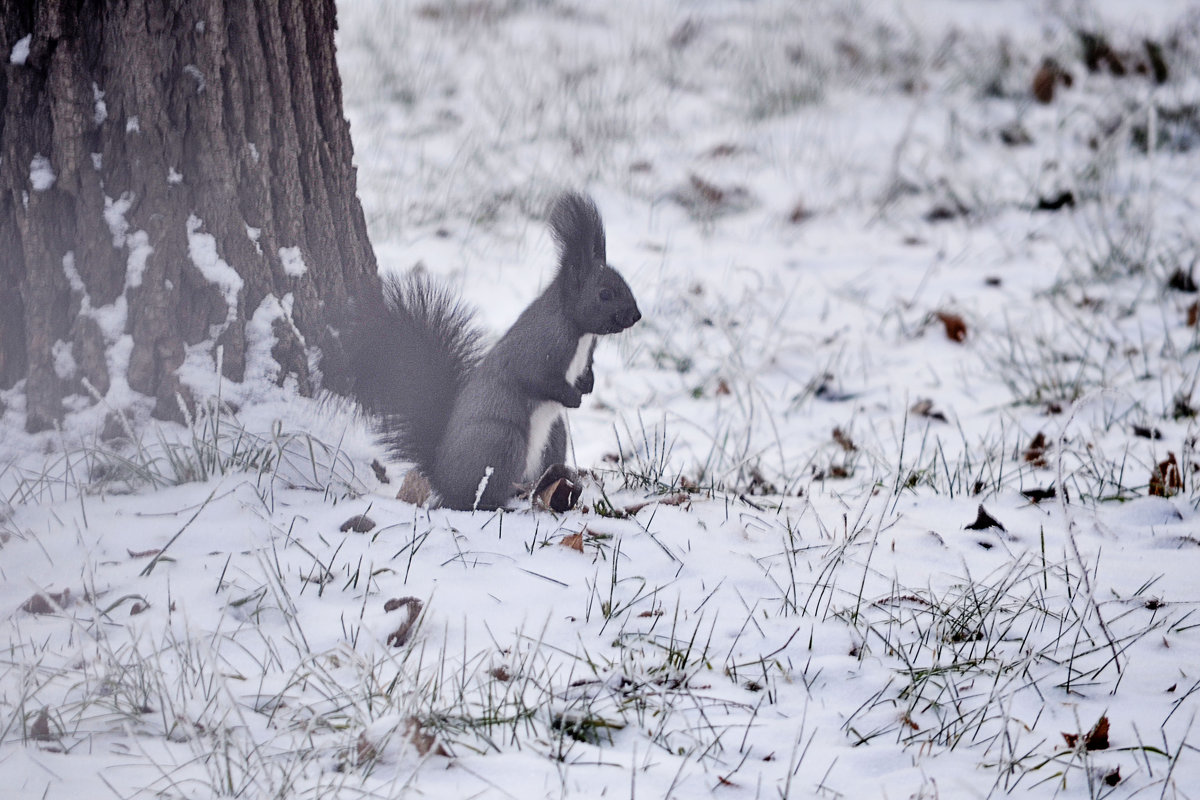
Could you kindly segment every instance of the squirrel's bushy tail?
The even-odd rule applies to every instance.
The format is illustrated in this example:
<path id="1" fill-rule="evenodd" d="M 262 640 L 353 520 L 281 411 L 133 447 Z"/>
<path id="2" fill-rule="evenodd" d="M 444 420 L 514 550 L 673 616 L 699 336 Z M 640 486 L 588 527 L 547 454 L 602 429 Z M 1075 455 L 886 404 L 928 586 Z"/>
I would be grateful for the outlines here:
<path id="1" fill-rule="evenodd" d="M 385 443 L 398 457 L 414 462 L 427 477 L 431 474 L 452 408 L 470 370 L 479 361 L 481 334 L 473 322 L 472 314 L 449 292 L 433 285 L 425 275 L 413 274 L 405 278 L 384 278 L 383 304 L 361 309 L 352 331 L 349 352 L 353 381 L 353 392 L 364 409 L 380 418 Z"/>

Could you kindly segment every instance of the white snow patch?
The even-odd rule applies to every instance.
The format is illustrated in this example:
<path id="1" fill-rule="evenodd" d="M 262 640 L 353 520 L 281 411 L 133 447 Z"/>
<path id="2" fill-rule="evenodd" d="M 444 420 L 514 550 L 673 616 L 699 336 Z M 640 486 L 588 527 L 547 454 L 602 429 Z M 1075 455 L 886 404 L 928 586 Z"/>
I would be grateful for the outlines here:
<path id="1" fill-rule="evenodd" d="M 168 171 L 167 180 L 168 184 L 175 185 L 183 182 L 183 176 L 173 167 L 169 167 Z"/>
<path id="2" fill-rule="evenodd" d="M 125 295 L 121 294 L 110 304 L 92 309 L 90 315 L 98 324 L 105 342 L 114 343 L 124 335 L 128 312 L 127 300 Z"/>
<path id="3" fill-rule="evenodd" d="M 29 55 L 32 37 L 32 34 L 28 34 L 16 42 L 12 49 L 10 57 L 10 63 L 16 65 L 24 65 Z"/>
<path id="4" fill-rule="evenodd" d="M 260 155 L 258 150 L 256 146 L 252 141 L 246 145 L 250 154 L 252 160 L 256 165 L 260 159 Z"/>
<path id="5" fill-rule="evenodd" d="M 72 290 L 76 293 L 85 295 L 85 303 L 86 301 L 86 287 L 75 265 L 74 255 L 74 251 L 69 251 L 62 257 L 62 262 L 64 274 Z"/>
<path id="6" fill-rule="evenodd" d="M 206 87 L 206 80 L 202 71 L 194 64 L 189 64 L 184 67 L 184 72 L 195 80 L 197 84 L 197 93 L 202 93 Z"/>
<path id="7" fill-rule="evenodd" d="M 154 248 L 149 244 L 149 238 L 147 232 L 142 229 L 131 234 L 126 238 L 129 246 L 125 283 L 125 288 L 135 288 L 141 286 L 148 257 L 154 252 Z"/>
<path id="8" fill-rule="evenodd" d="M 274 383 L 278 376 L 279 366 L 271 352 L 277 341 L 273 328 L 276 320 L 287 320 L 290 313 L 290 302 L 286 310 L 276 295 L 268 294 L 262 300 L 246 325 L 246 369 L 243 383 L 245 387 L 264 387 Z"/>
<path id="9" fill-rule="evenodd" d="M 94 170 L 98 171 L 102 170 L 103 158 L 101 153 L 91 153 L 91 159 L 93 166 Z"/>
<path id="10" fill-rule="evenodd" d="M 279 254 L 284 272 L 289 276 L 297 278 L 302 276 L 306 273 L 307 269 L 300 250 L 298 246 L 284 247 L 279 248 Z"/>
<path id="11" fill-rule="evenodd" d="M 126 122 L 126 126 L 125 130 L 127 134 L 129 133 L 140 132 L 140 124 L 138 115 L 133 115 L 128 118 Z"/>
<path id="12" fill-rule="evenodd" d="M 49 160 L 46 156 L 38 154 L 33 157 L 30 166 L 30 182 L 34 191 L 44 191 L 50 189 L 56 181 L 56 177 Z"/>
<path id="13" fill-rule="evenodd" d="M 94 81 L 92 85 L 93 93 L 94 107 L 93 121 L 97 126 L 106 121 L 108 115 L 107 108 L 104 98 L 105 92 L 99 88 L 99 87 Z"/>
<path id="14" fill-rule="evenodd" d="M 116 338 L 106 350 L 106 361 L 110 382 L 110 387 L 105 397 L 109 404 L 115 407 L 125 407 L 135 400 L 136 394 L 129 386 L 127 378 L 128 367 L 133 347 L 132 335 L 122 334 Z M 122 295 L 114 305 L 124 306 L 124 298 Z"/>
<path id="15" fill-rule="evenodd" d="M 124 247 L 129 226 L 125 219 L 125 215 L 131 207 L 134 199 L 132 193 L 124 192 L 116 201 L 105 195 L 105 204 L 104 217 L 112 236 L 113 247 Z"/>
<path id="16" fill-rule="evenodd" d="M 254 245 L 256 251 L 260 256 L 262 252 L 260 242 L 261 228 L 253 227 L 246 224 L 246 230 L 247 236 Z"/>
<path id="17" fill-rule="evenodd" d="M 187 220 L 187 228 L 189 255 L 193 263 L 208 282 L 219 287 L 229 309 L 226 325 L 236 318 L 238 294 L 244 285 L 241 276 L 218 255 L 215 236 L 199 231 L 204 222 L 193 214 Z"/>
<path id="18" fill-rule="evenodd" d="M 78 367 L 73 355 L 72 344 L 62 340 L 57 340 L 52 347 L 53 366 L 56 374 L 61 380 L 70 380 L 75 374 Z"/>

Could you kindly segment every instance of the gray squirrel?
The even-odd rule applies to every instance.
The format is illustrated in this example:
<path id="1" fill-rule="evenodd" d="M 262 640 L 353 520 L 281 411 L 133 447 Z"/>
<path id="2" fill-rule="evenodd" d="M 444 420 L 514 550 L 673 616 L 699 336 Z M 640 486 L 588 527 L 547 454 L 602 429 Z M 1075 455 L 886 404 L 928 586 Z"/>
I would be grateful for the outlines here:
<path id="1" fill-rule="evenodd" d="M 562 409 L 578 407 L 594 385 L 592 358 L 597 336 L 624 331 L 642 318 L 631 290 L 619 273 L 607 264 L 604 225 L 591 198 L 572 192 L 559 197 L 550 211 L 549 224 L 560 253 L 555 278 L 486 354 L 480 346 L 482 337 L 470 314 L 454 296 L 418 273 L 405 279 L 385 278 L 383 300 L 360 308 L 349 350 L 354 394 L 362 407 L 378 418 L 384 441 L 397 456 L 414 462 L 446 507 L 457 509 L 495 509 L 507 503 L 522 484 L 536 481 L 549 466 L 564 463 L 568 443 Z"/>

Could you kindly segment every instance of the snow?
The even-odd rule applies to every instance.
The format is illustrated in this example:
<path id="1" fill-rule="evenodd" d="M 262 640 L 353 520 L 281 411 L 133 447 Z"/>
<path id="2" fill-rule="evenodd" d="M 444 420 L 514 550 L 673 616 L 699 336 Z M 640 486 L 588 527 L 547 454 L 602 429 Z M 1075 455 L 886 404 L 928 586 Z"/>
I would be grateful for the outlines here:
<path id="1" fill-rule="evenodd" d="M 286 275 L 295 278 L 301 277 L 306 273 L 307 269 L 299 247 L 281 247 L 278 252 L 283 270 Z"/>
<path id="2" fill-rule="evenodd" d="M 480 308 L 480 320 L 497 335 L 551 277 L 557 256 L 541 215 L 562 187 L 587 188 L 602 209 L 610 257 L 638 296 L 644 320 L 618 337 L 599 337 L 594 364 L 596 387 L 570 412 L 572 461 L 586 470 L 581 508 L 556 516 L 521 503 L 501 515 L 418 508 L 394 498 L 402 472 L 344 400 L 298 398 L 269 355 L 293 298 L 266 294 L 247 323 L 246 381 L 222 379 L 213 338 L 189 347 L 180 377 L 199 399 L 187 425 L 148 425 L 146 404 L 122 377 L 132 350 L 123 301 L 90 309 L 77 252 L 63 256 L 63 276 L 85 311 L 103 318 L 115 381 L 105 403 L 85 408 L 76 397 L 60 432 L 30 436 L 23 431 L 23 395 L 0 390 L 0 764 L 13 797 L 172 796 L 693 797 L 1192 797 L 1199 782 L 1200 328 L 1187 324 L 1197 297 L 1184 281 L 1199 247 L 1193 225 L 1198 163 L 1185 143 L 1200 95 L 1191 5 L 970 0 L 605 5 L 359 1 L 341 4 L 337 44 L 365 214 L 383 270 L 401 271 L 419 264 Z M 1095 26 L 1126 57 L 1179 36 L 1170 77 L 1087 73 L 1078 52 L 1077 28 Z M 232 312 L 245 287 L 192 216 L 186 230 L 190 259 Z M 129 248 L 126 287 L 141 276 L 134 257 L 150 247 L 127 194 L 105 204 L 114 247 Z M 1029 82 L 1046 55 L 1070 67 L 1072 85 L 1047 105 L 1033 102 Z M 128 401 L 132 435 L 99 442 L 95 422 Z M 1069 746 L 1103 717 L 1109 721 L 1109 747 Z M 36 592 L 68 592 L 45 614 L 22 609 Z M 1156 116 L 1159 142 L 1137 147 L 1138 128 Z M 400 644 L 389 643 L 418 599 L 419 616 Z M 1047 212 L 1037 202 L 1069 190 L 1075 203 Z M 1008 146 L 1000 133 L 1016 124 L 1029 142 Z M 298 248 L 279 248 L 280 262 L 304 265 Z M 342 527 L 358 514 L 375 523 L 368 532 Z M 961 317 L 966 337 L 951 338 L 949 315 Z M 279 232 L 246 228 L 255 245 Z M 69 375 L 65 342 L 53 345 Z"/>
<path id="3" fill-rule="evenodd" d="M 54 185 L 56 177 L 48 158 L 39 154 L 33 157 L 30 166 L 29 180 L 34 191 L 46 191 Z"/>
<path id="4" fill-rule="evenodd" d="M 228 307 L 226 324 L 236 318 L 237 312 L 238 295 L 243 287 L 243 281 L 238 272 L 218 255 L 216 238 L 210 234 L 200 232 L 204 222 L 194 215 L 190 215 L 187 224 L 188 252 L 193 264 L 208 282 L 219 289 Z"/>
<path id="5" fill-rule="evenodd" d="M 103 215 L 112 237 L 113 248 L 120 248 L 126 245 L 126 237 L 129 227 L 126 216 L 133 204 L 134 198 L 133 193 L 125 192 L 115 200 L 106 195 Z"/>
<path id="6" fill-rule="evenodd" d="M 16 42 L 12 48 L 9 60 L 11 64 L 18 65 L 24 65 L 29 55 L 32 38 L 32 34 L 28 34 Z"/>
<path id="7" fill-rule="evenodd" d="M 77 366 L 73 353 L 71 343 L 59 340 L 52 345 L 53 363 L 55 373 L 61 380 L 68 380 L 76 374 Z"/>
<path id="8" fill-rule="evenodd" d="M 75 265 L 74 251 L 68 251 L 63 257 L 62 262 L 64 274 L 73 292 L 82 295 L 86 295 L 86 287 Z"/>
<path id="9" fill-rule="evenodd" d="M 104 123 L 107 118 L 107 105 L 104 100 L 104 93 L 94 81 L 92 85 L 93 99 L 93 123 L 98 126 Z"/>

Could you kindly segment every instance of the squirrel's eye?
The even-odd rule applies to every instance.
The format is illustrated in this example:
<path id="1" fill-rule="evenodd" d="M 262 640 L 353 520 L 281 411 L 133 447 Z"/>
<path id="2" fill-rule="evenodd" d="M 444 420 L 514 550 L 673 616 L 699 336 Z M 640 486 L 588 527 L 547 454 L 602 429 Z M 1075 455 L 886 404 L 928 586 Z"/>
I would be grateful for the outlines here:
<path id="1" fill-rule="evenodd" d="M 611 290 L 607 288 L 602 288 L 599 293 L 599 297 L 601 301 L 606 302 L 612 300 L 613 294 Z"/>

